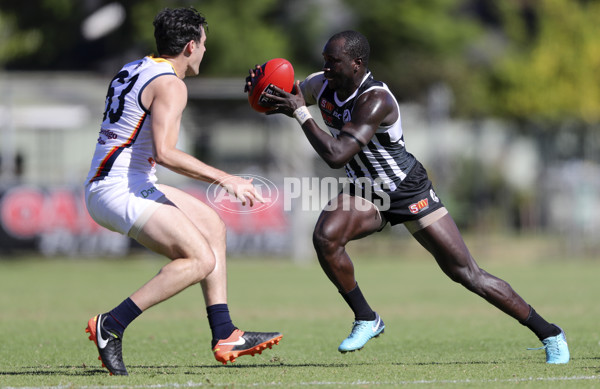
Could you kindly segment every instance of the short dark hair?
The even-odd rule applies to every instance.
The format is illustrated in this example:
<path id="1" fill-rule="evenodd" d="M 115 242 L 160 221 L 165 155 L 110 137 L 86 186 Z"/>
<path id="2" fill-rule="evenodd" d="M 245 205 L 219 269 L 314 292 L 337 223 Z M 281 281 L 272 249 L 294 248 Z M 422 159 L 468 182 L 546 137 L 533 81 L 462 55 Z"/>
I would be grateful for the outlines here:
<path id="1" fill-rule="evenodd" d="M 350 56 L 354 59 L 359 58 L 363 61 L 365 67 L 367 67 L 369 60 L 370 50 L 370 46 L 367 38 L 362 34 L 356 31 L 348 30 L 337 33 L 330 38 L 330 41 L 341 39 L 345 39 L 344 47 L 344 51 Z"/>
<path id="2" fill-rule="evenodd" d="M 158 52 L 159 55 L 169 55 L 174 56 L 180 54 L 188 42 L 192 40 L 199 41 L 202 36 L 202 27 L 207 25 L 205 17 L 192 7 L 187 8 L 178 8 L 172 9 L 166 8 L 159 12 L 155 18 L 153 24 L 155 28 L 154 34 Z"/>

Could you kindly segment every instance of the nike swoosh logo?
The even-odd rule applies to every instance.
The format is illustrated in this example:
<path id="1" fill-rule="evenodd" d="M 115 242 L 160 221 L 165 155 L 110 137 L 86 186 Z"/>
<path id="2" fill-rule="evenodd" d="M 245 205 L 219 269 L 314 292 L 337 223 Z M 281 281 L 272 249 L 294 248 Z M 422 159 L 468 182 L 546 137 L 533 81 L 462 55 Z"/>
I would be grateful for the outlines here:
<path id="1" fill-rule="evenodd" d="M 96 330 L 97 334 L 98 347 L 103 350 L 106 346 L 109 340 L 108 338 L 106 339 L 105 340 L 102 336 L 100 315 L 99 317 L 98 315 L 97 326 L 96 324 L 97 328 Z"/>
<path id="2" fill-rule="evenodd" d="M 239 339 L 234 342 L 227 342 L 219 343 L 220 346 L 227 345 L 235 345 L 233 346 L 239 345 L 243 345 L 247 342 L 246 341 L 243 337 L 240 337 Z"/>
<path id="3" fill-rule="evenodd" d="M 381 318 L 379 317 L 376 323 L 372 327 L 372 331 L 375 332 L 376 332 L 377 328 L 378 328 L 381 321 Z"/>

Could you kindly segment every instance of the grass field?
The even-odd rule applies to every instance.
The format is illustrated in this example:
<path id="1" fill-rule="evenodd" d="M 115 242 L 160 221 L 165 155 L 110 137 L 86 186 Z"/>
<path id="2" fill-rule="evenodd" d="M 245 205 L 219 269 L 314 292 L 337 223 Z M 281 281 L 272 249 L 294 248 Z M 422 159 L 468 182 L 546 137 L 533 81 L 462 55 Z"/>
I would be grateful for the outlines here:
<path id="1" fill-rule="evenodd" d="M 113 307 L 161 267 L 163 260 L 148 254 L 125 260 L 26 259 L 0 261 L 0 387 L 103 388 L 127 388 L 215 387 L 220 388 L 272 387 L 367 388 L 405 387 L 496 388 L 516 386 L 538 388 L 600 388 L 600 261 L 589 259 L 558 260 L 543 244 L 509 240 L 471 246 L 482 267 L 507 281 L 543 315 L 565 328 L 573 359 L 568 365 L 546 366 L 543 351 L 526 350 L 541 345 L 532 333 L 490 305 L 447 279 L 425 253 L 416 249 L 412 241 L 396 241 L 398 256 L 380 255 L 369 257 L 358 247 L 354 253 L 361 288 L 387 324 L 384 336 L 370 341 L 362 351 L 343 355 L 337 352 L 338 343 L 350 332 L 352 315 L 314 260 L 302 266 L 289 261 L 233 258 L 229 262 L 230 308 L 235 324 L 244 329 L 284 332 L 281 344 L 255 357 L 242 357 L 226 367 L 215 361 L 210 350 L 210 333 L 199 286 L 147 311 L 128 328 L 124 341 L 124 357 L 130 372 L 130 377 L 111 377 L 100 365 L 94 345 L 83 332 L 88 318 Z"/>

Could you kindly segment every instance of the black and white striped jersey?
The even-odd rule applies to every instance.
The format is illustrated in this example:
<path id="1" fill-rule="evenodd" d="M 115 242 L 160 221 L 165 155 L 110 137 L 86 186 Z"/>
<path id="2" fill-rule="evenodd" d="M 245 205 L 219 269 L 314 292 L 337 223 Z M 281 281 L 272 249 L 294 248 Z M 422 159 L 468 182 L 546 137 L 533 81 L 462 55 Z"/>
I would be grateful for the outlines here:
<path id="1" fill-rule="evenodd" d="M 358 89 L 344 101 L 339 100 L 335 91 L 328 87 L 328 82 L 324 77 L 322 71 L 311 75 L 300 85 L 307 104 L 318 104 L 323 120 L 333 136 L 337 138 L 344 124 L 352 120 L 352 114 L 356 100 L 361 94 L 376 89 L 383 89 L 392 95 L 398 110 L 398 120 L 390 126 L 380 126 L 370 141 L 345 166 L 346 173 L 351 181 L 362 184 L 367 180 L 376 190 L 395 191 L 416 162 L 415 156 L 406 151 L 398 103 L 386 84 L 380 81 L 374 80 L 370 72 L 367 73 Z"/>

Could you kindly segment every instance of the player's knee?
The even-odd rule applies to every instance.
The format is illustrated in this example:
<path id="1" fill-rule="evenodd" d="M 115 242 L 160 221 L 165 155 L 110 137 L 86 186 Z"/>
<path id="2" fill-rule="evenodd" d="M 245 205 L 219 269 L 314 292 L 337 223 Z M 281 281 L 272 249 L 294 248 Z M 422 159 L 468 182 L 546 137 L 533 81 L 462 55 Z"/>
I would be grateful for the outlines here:
<path id="1" fill-rule="evenodd" d="M 206 256 L 181 256 L 175 259 L 176 266 L 164 266 L 159 272 L 162 276 L 181 278 L 183 283 L 188 286 L 198 283 L 207 277 L 214 269 L 216 265 L 215 257 L 211 254 Z"/>
<path id="2" fill-rule="evenodd" d="M 328 242 L 326 238 L 320 234 L 319 234 L 315 231 L 312 238 L 313 244 L 314 247 L 317 252 L 323 252 L 328 245 Z"/>
<path id="3" fill-rule="evenodd" d="M 190 281 L 190 284 L 194 284 L 200 282 L 213 271 L 216 265 L 216 258 L 210 250 L 202 250 L 185 255 L 180 258 L 184 261 L 181 262 L 182 266 L 178 270 L 186 273 L 186 278 Z"/>
<path id="4" fill-rule="evenodd" d="M 214 255 L 206 255 L 201 258 L 193 258 L 190 262 L 189 271 L 194 283 L 198 283 L 207 277 L 214 269 L 216 265 L 216 259 Z"/>
<path id="5" fill-rule="evenodd" d="M 324 229 L 316 229 L 313 233 L 313 243 L 314 247 L 318 252 L 325 253 L 336 251 L 341 245 L 339 241 L 335 237 L 331 230 Z"/>
<path id="6" fill-rule="evenodd" d="M 456 282 L 459 283 L 468 289 L 474 291 L 480 290 L 483 283 L 483 275 L 481 269 L 477 268 L 463 267 L 458 267 L 453 269 L 448 274 L 451 279 Z"/>

